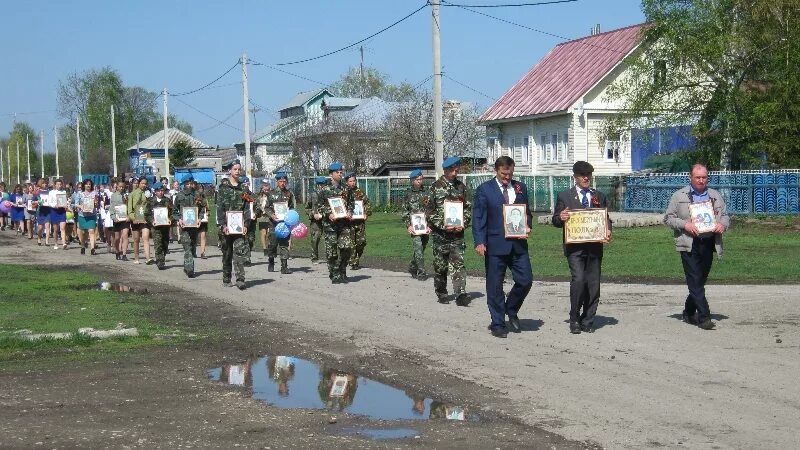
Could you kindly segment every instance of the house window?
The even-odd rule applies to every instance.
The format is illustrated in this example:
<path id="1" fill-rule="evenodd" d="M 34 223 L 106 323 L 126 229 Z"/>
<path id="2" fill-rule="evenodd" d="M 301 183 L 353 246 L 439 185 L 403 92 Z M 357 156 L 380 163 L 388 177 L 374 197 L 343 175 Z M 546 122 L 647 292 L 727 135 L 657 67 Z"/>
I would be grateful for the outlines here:
<path id="1" fill-rule="evenodd" d="M 541 143 L 543 150 L 544 148 L 543 155 L 543 162 L 549 162 L 552 157 L 552 145 L 548 140 L 548 136 L 543 134 L 541 137 Z"/>
<path id="2" fill-rule="evenodd" d="M 653 64 L 653 85 L 660 85 L 665 83 L 667 74 L 667 64 L 665 60 L 656 60 Z"/>
<path id="3" fill-rule="evenodd" d="M 529 136 L 528 138 L 527 136 L 523 138 L 522 151 L 522 157 L 521 159 L 524 164 L 528 164 L 529 163 L 530 153 L 530 143 Z"/>
<path id="4" fill-rule="evenodd" d="M 620 140 L 619 136 L 613 136 L 608 138 L 605 142 L 605 149 L 604 153 L 605 155 L 605 159 L 609 161 L 620 161 Z"/>
<path id="5" fill-rule="evenodd" d="M 569 160 L 569 137 L 568 133 L 563 133 L 562 136 L 563 145 L 564 151 L 561 159 L 559 160 L 562 162 L 568 162 Z"/>
<path id="6" fill-rule="evenodd" d="M 551 136 L 551 141 L 552 153 L 549 162 L 558 162 L 559 158 L 560 147 L 560 143 L 558 138 L 558 134 L 554 133 Z"/>
<path id="7" fill-rule="evenodd" d="M 514 157 L 514 149 L 516 142 L 516 138 L 512 137 L 508 139 L 508 151 L 507 155 L 513 159 Z"/>
<path id="8" fill-rule="evenodd" d="M 562 140 L 558 140 L 557 145 L 557 150 L 556 161 L 559 162 L 563 162 L 564 160 L 564 154 L 565 142 Z M 557 138 L 558 136 L 553 134 L 553 138 Z"/>

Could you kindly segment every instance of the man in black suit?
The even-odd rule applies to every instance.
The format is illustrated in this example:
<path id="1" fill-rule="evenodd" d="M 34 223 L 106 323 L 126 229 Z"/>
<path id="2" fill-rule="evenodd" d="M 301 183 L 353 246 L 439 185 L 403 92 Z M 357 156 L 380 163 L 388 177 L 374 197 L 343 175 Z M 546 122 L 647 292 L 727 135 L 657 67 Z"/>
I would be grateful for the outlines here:
<path id="1" fill-rule="evenodd" d="M 570 297 L 569 328 L 571 333 L 594 332 L 593 325 L 600 297 L 600 282 L 603 242 L 590 242 L 586 243 L 564 244 L 564 253 L 567 258 L 571 274 L 570 287 Z M 590 187 L 594 167 L 586 161 L 577 161 L 573 166 L 574 186 L 558 194 L 552 222 L 556 227 L 563 228 L 565 223 L 570 219 L 570 210 L 593 208 L 608 208 L 607 200 L 604 194 Z M 611 236 L 611 223 L 608 219 L 606 242 Z"/>

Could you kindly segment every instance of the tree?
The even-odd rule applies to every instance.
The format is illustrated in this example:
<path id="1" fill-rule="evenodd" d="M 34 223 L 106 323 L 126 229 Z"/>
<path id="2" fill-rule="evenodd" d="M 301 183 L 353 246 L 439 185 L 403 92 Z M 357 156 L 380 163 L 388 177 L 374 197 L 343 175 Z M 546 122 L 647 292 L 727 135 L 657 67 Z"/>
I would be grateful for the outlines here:
<path id="1" fill-rule="evenodd" d="M 793 24 L 800 15 L 800 2 L 795 0 L 643 0 L 642 5 L 648 24 L 643 33 L 643 44 L 640 50 L 627 58 L 628 71 L 608 91 L 609 100 L 623 102 L 625 113 L 608 122 L 607 133 L 616 133 L 631 127 L 654 127 L 693 124 L 700 150 L 698 157 L 712 168 L 735 169 L 761 165 L 765 158 L 776 166 L 791 166 L 800 163 L 800 144 L 796 139 L 800 109 L 796 101 L 800 86 L 798 59 L 800 52 L 800 31 Z"/>
<path id="2" fill-rule="evenodd" d="M 340 79 L 331 86 L 332 90 L 337 96 L 360 98 L 378 97 L 386 101 L 405 101 L 412 97 L 414 93 L 414 87 L 404 81 L 397 85 L 390 83 L 389 76 L 372 67 L 365 67 L 362 74 L 361 68 L 351 67 Z"/>
<path id="3" fill-rule="evenodd" d="M 3 150 L 7 149 L 10 154 L 10 160 L 6 162 L 7 153 L 4 152 L 3 160 L 6 172 L 10 161 L 11 171 L 5 178 L 16 183 L 17 179 L 16 174 L 19 166 L 20 181 L 24 183 L 29 172 L 28 157 L 26 142 L 27 135 L 30 149 L 30 170 L 31 178 L 35 179 L 39 177 L 41 173 L 41 166 L 39 154 L 39 135 L 27 122 L 16 122 L 8 137 L 2 144 Z M 17 146 L 19 149 L 19 165 L 17 159 Z"/>
<path id="4" fill-rule="evenodd" d="M 174 173 L 175 167 L 186 167 L 192 165 L 195 159 L 195 154 L 194 150 L 188 142 L 182 140 L 175 143 L 170 149 L 169 155 L 171 172 Z"/>

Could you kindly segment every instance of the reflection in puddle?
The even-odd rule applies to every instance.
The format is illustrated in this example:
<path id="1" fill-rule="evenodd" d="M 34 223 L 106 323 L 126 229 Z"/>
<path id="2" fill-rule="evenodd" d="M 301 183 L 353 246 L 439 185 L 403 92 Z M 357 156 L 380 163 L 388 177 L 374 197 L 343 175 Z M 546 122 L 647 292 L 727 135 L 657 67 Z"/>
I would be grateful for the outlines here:
<path id="1" fill-rule="evenodd" d="M 394 428 L 382 429 L 360 428 L 351 427 L 353 428 L 344 428 L 342 431 L 347 434 L 364 435 L 374 440 L 384 440 L 397 439 L 410 438 L 421 435 L 417 430 L 406 428 Z"/>
<path id="2" fill-rule="evenodd" d="M 241 364 L 229 364 L 219 368 L 208 370 L 210 379 L 232 385 L 251 388 L 253 397 L 279 408 L 296 408 L 327 409 L 365 416 L 372 419 L 387 420 L 422 420 L 427 419 L 478 420 L 478 416 L 461 407 L 447 404 L 422 397 L 373 380 L 323 366 L 293 356 L 268 356 L 253 359 Z"/>
<path id="3" fill-rule="evenodd" d="M 105 291 L 121 292 L 140 293 L 147 293 L 147 288 L 133 288 L 129 286 L 117 283 L 114 283 L 103 281 L 97 287 L 98 290 Z"/>

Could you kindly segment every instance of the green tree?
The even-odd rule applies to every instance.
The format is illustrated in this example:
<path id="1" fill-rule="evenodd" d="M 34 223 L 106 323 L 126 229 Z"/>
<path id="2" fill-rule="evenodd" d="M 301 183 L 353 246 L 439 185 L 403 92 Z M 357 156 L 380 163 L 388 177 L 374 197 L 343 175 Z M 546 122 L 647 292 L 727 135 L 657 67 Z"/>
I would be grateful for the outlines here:
<path id="1" fill-rule="evenodd" d="M 362 72 L 360 68 L 352 67 L 340 79 L 331 86 L 336 95 L 344 97 L 366 98 L 373 97 L 378 97 L 387 101 L 403 101 L 411 99 L 414 93 L 413 86 L 405 82 L 398 84 L 391 84 L 389 76 L 372 67 L 365 67 Z"/>
<path id="2" fill-rule="evenodd" d="M 11 166 L 11 173 L 6 175 L 6 179 L 13 183 L 17 183 L 17 169 L 19 166 L 20 181 L 25 182 L 30 169 L 31 179 L 37 179 L 41 174 L 41 169 L 39 153 L 39 134 L 30 125 L 25 122 L 16 122 L 12 130 L 2 144 L 2 148 L 9 153 L 4 152 L 3 160 L 5 168 L 4 171 L 8 170 L 9 161 Z M 28 148 L 26 145 L 26 136 L 28 137 L 30 152 L 30 168 L 28 165 Z M 19 164 L 17 158 L 17 148 L 19 148 Z M 10 154 L 10 160 L 6 161 L 7 154 Z"/>
<path id="3" fill-rule="evenodd" d="M 188 142 L 182 140 L 175 143 L 169 150 L 170 169 L 173 174 L 176 167 L 184 167 L 191 166 L 195 159 L 195 154 L 194 150 Z"/>

